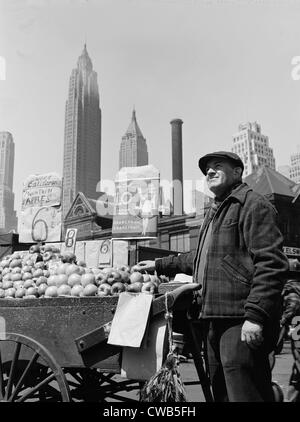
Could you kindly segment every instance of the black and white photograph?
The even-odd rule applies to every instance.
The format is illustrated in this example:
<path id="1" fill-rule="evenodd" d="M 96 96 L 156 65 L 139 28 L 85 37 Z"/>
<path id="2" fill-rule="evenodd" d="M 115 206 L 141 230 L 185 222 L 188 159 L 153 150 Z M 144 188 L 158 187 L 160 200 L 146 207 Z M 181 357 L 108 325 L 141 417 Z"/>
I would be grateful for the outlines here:
<path id="1" fill-rule="evenodd" d="M 0 0 L 0 402 L 59 403 L 97 403 L 97 416 L 131 418 L 165 416 L 200 416 L 200 403 L 300 403 L 300 0 Z"/>

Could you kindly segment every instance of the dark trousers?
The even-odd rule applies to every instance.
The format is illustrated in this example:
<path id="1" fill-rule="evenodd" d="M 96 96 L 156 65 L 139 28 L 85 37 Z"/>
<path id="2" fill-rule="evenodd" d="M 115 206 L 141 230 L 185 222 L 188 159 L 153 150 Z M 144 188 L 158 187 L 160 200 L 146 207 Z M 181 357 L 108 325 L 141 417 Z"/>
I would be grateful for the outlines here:
<path id="1" fill-rule="evenodd" d="M 231 320 L 212 320 L 204 322 L 206 355 L 211 382 L 214 399 L 217 402 L 267 402 L 274 401 L 273 391 L 271 381 L 271 370 L 269 361 L 270 345 L 265 342 L 256 350 L 250 348 L 246 343 L 241 341 L 241 329 L 244 321 L 229 319 Z"/>

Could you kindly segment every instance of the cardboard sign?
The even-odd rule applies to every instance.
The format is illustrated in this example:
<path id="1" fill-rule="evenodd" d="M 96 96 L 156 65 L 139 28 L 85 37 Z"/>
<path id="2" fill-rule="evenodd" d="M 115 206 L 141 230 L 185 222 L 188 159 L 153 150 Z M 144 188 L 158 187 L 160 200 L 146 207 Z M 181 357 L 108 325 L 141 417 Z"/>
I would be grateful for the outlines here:
<path id="1" fill-rule="evenodd" d="M 151 164 L 146 166 L 132 167 L 124 167 L 118 172 L 115 183 L 116 189 L 115 205 L 114 210 L 112 233 L 112 238 L 149 238 L 157 236 L 157 225 L 159 197 L 159 171 Z"/>
<path id="2" fill-rule="evenodd" d="M 61 240 L 61 232 L 62 216 L 61 207 L 57 208 L 53 207 L 44 207 L 40 208 L 30 207 L 21 212 L 19 227 L 19 242 L 22 243 L 47 242 L 55 242 Z"/>
<path id="3" fill-rule="evenodd" d="M 68 228 L 66 232 L 65 239 L 65 252 L 70 252 L 75 253 L 76 243 L 77 232 L 77 228 Z"/>

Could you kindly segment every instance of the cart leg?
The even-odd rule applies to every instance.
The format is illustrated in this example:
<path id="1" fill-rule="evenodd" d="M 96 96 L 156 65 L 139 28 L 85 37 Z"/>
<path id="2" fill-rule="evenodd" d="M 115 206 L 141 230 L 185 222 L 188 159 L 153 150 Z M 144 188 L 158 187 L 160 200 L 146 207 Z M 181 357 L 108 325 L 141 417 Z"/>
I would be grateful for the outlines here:
<path id="1" fill-rule="evenodd" d="M 199 379 L 203 392 L 206 402 L 214 402 L 211 390 L 209 378 L 207 372 L 204 368 L 204 359 L 202 354 L 203 350 L 200 345 L 203 344 L 203 339 L 201 323 L 199 322 L 195 322 L 189 321 L 189 324 L 191 351 Z"/>

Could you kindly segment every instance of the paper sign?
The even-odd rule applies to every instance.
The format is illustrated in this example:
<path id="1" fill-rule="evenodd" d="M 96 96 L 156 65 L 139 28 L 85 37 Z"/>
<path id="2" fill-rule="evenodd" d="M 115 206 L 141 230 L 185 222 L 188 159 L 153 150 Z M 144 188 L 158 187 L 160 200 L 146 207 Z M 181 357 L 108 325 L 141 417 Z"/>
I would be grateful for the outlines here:
<path id="1" fill-rule="evenodd" d="M 121 376 L 129 379 L 144 380 L 148 380 L 161 368 L 167 351 L 166 334 L 166 319 L 161 315 L 152 319 L 143 341 L 143 345 L 145 341 L 145 346 L 138 349 L 129 347 L 123 347 L 121 370 Z"/>
<path id="2" fill-rule="evenodd" d="M 42 241 L 43 242 L 61 241 L 61 226 L 62 218 L 61 207 L 57 208 L 53 207 L 44 207 L 40 208 L 30 207 L 21 211 L 21 214 L 19 232 L 19 243 L 29 243 Z"/>
<path id="3" fill-rule="evenodd" d="M 152 295 L 144 293 L 134 293 L 124 292 L 119 295 L 118 303 L 115 314 L 113 319 L 107 344 L 132 347 L 140 347 L 144 336 L 148 321 L 148 318 L 153 297 Z"/>
<path id="4" fill-rule="evenodd" d="M 150 165 L 145 166 L 131 167 L 123 167 L 117 174 L 115 183 L 116 189 L 116 195 L 115 200 L 112 233 L 112 238 L 149 238 L 157 236 L 157 224 L 159 196 L 159 181 L 160 177 L 159 172 L 154 166 Z"/>

